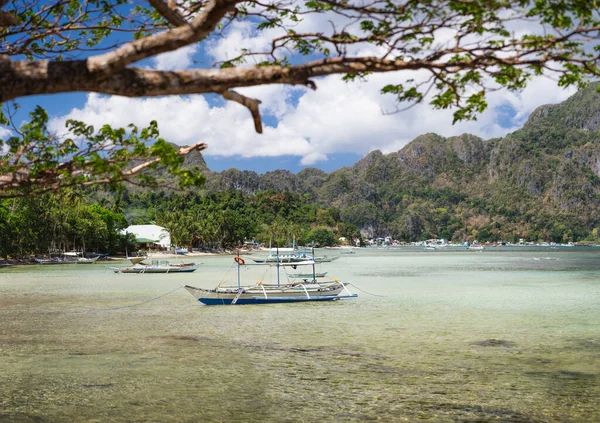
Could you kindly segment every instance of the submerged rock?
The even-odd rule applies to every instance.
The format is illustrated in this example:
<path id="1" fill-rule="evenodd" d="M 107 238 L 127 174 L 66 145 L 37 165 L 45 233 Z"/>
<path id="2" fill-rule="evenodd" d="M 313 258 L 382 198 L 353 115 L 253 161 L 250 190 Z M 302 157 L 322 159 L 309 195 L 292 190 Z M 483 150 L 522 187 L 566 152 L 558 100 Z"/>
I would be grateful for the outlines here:
<path id="1" fill-rule="evenodd" d="M 472 343 L 471 345 L 474 345 L 486 347 L 502 347 L 511 348 L 515 346 L 516 345 L 514 342 L 505 340 L 500 340 L 492 338 Z"/>

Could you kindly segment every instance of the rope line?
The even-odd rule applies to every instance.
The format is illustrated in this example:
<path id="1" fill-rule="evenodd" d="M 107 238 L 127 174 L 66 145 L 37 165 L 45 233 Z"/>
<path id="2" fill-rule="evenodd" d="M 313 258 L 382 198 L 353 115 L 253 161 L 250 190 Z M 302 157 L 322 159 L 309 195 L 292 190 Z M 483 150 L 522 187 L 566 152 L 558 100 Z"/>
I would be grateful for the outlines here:
<path id="1" fill-rule="evenodd" d="M 131 305 L 119 307 L 102 309 L 94 308 L 96 309 L 91 309 L 85 312 L 94 311 L 109 311 L 122 309 L 134 307 L 149 303 L 150 302 L 157 300 L 178 290 L 184 287 L 180 286 L 166 293 L 162 294 L 158 296 L 142 302 Z"/>
<path id="2" fill-rule="evenodd" d="M 384 295 L 374 294 L 363 290 L 359 288 L 356 284 L 352 283 L 351 284 L 347 284 L 345 285 L 350 285 L 359 291 L 368 295 L 374 296 L 377 297 L 387 297 Z"/>

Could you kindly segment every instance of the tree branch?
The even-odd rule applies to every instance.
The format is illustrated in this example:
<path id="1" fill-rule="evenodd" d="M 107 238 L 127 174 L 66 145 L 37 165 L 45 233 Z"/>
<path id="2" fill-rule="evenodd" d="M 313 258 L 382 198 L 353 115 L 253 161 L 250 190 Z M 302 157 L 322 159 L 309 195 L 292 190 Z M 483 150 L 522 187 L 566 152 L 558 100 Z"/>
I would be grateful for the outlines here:
<path id="1" fill-rule="evenodd" d="M 12 14 L 11 13 L 0 10 L 0 28 L 5 27 L 5 28 L 18 25 L 19 24 L 19 20 Z M 1 9 L 11 0 L 0 0 L 0 9 Z"/>
<path id="2" fill-rule="evenodd" d="M 162 160 L 160 158 L 156 158 L 156 159 L 142 163 L 125 172 L 122 173 L 123 178 L 126 180 L 132 177 L 137 175 L 145 169 L 156 163 L 158 163 Z M 188 154 L 193 151 L 197 151 L 199 152 L 207 148 L 207 144 L 200 142 L 188 147 L 183 147 L 178 150 L 177 155 L 181 157 L 185 157 Z"/>
<path id="3" fill-rule="evenodd" d="M 121 173 L 119 180 L 112 177 L 103 177 L 86 181 L 64 181 L 58 169 L 71 169 L 70 172 L 73 177 L 90 171 L 87 167 L 91 164 L 87 162 L 80 166 L 76 166 L 73 159 L 63 163 L 57 168 L 55 172 L 47 172 L 37 178 L 31 178 L 29 170 L 25 164 L 19 169 L 7 174 L 0 175 L 0 198 L 9 198 L 28 195 L 27 190 L 17 194 L 8 191 L 30 187 L 35 188 L 35 192 L 39 194 L 57 190 L 64 187 L 76 185 L 81 186 L 86 186 L 119 182 L 123 181 L 133 183 L 132 179 L 146 169 L 155 164 L 160 162 L 161 158 L 155 158 L 144 162 L 132 168 Z M 177 156 L 184 157 L 193 151 L 201 151 L 207 149 L 207 144 L 200 142 L 188 147 L 183 147 L 178 150 Z"/>
<path id="4" fill-rule="evenodd" d="M 110 74 L 140 60 L 162 53 L 176 50 L 180 48 L 200 41 L 207 37 L 216 27 L 219 22 L 226 14 L 234 9 L 234 5 L 244 0 L 210 0 L 203 10 L 190 24 L 177 27 L 169 31 L 154 35 L 131 42 L 110 52 L 88 58 L 87 67 L 91 73 Z"/>
<path id="5" fill-rule="evenodd" d="M 160 13 L 168 22 L 175 26 L 187 25 L 188 23 L 179 12 L 175 9 L 170 8 L 163 0 L 148 0 L 148 1 L 156 11 Z"/>
<path id="6" fill-rule="evenodd" d="M 192 94 L 221 93 L 232 88 L 270 84 L 282 84 L 305 85 L 314 89 L 315 85 L 309 78 L 333 74 L 360 72 L 385 72 L 408 69 L 419 69 L 438 66 L 434 63 L 419 61 L 405 62 L 401 60 L 392 61 L 379 59 L 375 57 L 339 58 L 319 60 L 291 67 L 277 66 L 247 67 L 215 69 L 198 69 L 178 71 L 162 71 L 134 68 L 126 68 L 112 74 L 101 77 L 89 71 L 85 61 L 67 61 L 63 62 L 43 61 L 0 61 L 0 102 L 4 102 L 21 96 L 79 91 L 118 95 L 131 97 Z"/>
<path id="7" fill-rule="evenodd" d="M 253 118 L 255 129 L 258 134 L 263 132 L 262 126 L 262 122 L 259 109 L 259 105 L 261 104 L 261 101 L 256 99 L 250 98 L 231 90 L 228 90 L 221 93 L 224 98 L 228 100 L 234 101 L 248 108 Z"/>
<path id="8" fill-rule="evenodd" d="M 543 65 L 553 61 L 561 62 L 561 56 L 548 56 L 541 58 L 521 59 L 517 57 L 502 58 L 490 56 L 475 57 L 468 61 L 460 62 L 450 65 L 442 61 L 416 60 L 409 61 L 380 59 L 376 57 L 336 58 L 318 60 L 295 66 L 279 66 L 237 67 L 218 69 L 197 69 L 177 71 L 163 71 L 135 68 L 126 68 L 112 74 L 101 77 L 89 71 L 84 61 L 67 61 L 63 62 L 41 61 L 0 61 L 0 103 L 23 96 L 79 91 L 93 92 L 131 97 L 173 95 L 220 93 L 233 88 L 272 84 L 281 84 L 304 85 L 314 89 L 315 85 L 310 79 L 316 77 L 334 74 L 363 73 L 378 73 L 405 70 L 436 69 L 451 73 L 469 69 L 490 67 L 502 64 L 514 66 Z"/>

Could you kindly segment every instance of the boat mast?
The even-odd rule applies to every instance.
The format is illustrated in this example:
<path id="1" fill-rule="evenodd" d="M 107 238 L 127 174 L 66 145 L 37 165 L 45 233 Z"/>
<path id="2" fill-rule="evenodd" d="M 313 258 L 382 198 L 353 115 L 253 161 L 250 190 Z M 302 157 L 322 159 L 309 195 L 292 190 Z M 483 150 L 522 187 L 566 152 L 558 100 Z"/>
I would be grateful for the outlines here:
<path id="1" fill-rule="evenodd" d="M 313 261 L 312 265 L 313 273 L 313 282 L 316 282 L 316 274 L 315 263 L 316 263 L 315 259 L 314 246 L 312 249 L 312 257 Z"/>
<path id="2" fill-rule="evenodd" d="M 280 287 L 280 274 L 279 270 L 280 266 L 279 258 L 278 247 L 275 248 L 277 248 L 276 252 L 277 252 L 276 258 L 277 276 L 277 286 Z"/>
<path id="3" fill-rule="evenodd" d="M 241 287 L 240 272 L 241 265 L 239 261 L 239 260 L 236 261 L 237 267 L 237 275 L 238 289 L 242 288 Z M 240 257 L 239 252 L 239 250 L 237 250 L 237 255 L 238 259 Z"/>

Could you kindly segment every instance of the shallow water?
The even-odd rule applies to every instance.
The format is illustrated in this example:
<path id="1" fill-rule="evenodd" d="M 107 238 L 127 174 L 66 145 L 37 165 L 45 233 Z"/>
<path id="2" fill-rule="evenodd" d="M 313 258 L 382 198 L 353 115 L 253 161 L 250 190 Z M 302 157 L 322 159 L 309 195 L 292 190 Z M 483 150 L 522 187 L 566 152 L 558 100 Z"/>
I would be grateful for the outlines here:
<path id="1" fill-rule="evenodd" d="M 232 257 L 206 257 L 195 274 L 143 275 L 114 274 L 100 264 L 85 266 L 27 266 L 0 270 L 0 422 L 197 422 L 201 421 L 288 422 L 354 421 L 547 422 L 600 422 L 600 250 L 493 250 L 481 252 L 436 252 L 372 249 L 321 265 L 339 280 L 352 281 L 361 290 L 357 299 L 328 303 L 246 306 L 202 306 L 179 286 L 183 284 L 211 287 L 224 278 Z M 257 276 L 262 267 L 249 270 Z"/>

